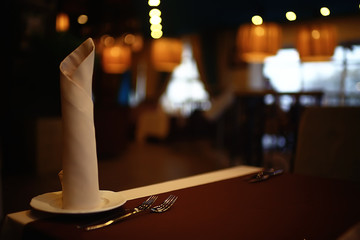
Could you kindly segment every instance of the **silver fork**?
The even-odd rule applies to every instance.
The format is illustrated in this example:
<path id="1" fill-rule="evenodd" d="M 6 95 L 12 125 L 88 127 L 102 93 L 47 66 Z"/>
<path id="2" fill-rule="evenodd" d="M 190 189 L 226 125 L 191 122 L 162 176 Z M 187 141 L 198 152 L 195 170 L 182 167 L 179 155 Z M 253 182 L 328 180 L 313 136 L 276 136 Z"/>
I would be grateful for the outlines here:
<path id="1" fill-rule="evenodd" d="M 159 205 L 152 208 L 151 207 L 151 212 L 160 213 L 167 211 L 170 207 L 174 204 L 178 197 L 173 195 L 170 195 L 163 203 Z"/>
<path id="2" fill-rule="evenodd" d="M 128 217 L 141 212 L 150 208 L 155 201 L 158 197 L 156 196 L 151 196 L 146 200 L 142 203 L 142 204 L 137 207 L 134 208 L 132 212 L 110 220 L 100 224 L 90 225 L 92 226 L 86 226 L 84 229 L 88 231 L 97 229 L 108 226 L 112 224 L 120 221 Z"/>

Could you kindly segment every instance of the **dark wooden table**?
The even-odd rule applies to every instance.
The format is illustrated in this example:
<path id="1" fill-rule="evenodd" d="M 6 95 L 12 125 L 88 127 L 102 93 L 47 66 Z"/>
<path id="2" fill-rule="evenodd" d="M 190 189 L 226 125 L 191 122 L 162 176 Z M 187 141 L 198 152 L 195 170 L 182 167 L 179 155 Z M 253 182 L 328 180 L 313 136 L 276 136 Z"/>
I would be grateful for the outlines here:
<path id="1" fill-rule="evenodd" d="M 98 230 L 87 232 L 76 228 L 76 224 L 87 221 L 95 215 L 77 217 L 73 216 L 57 216 L 32 222 L 26 225 L 23 233 L 24 239 L 188 239 L 310 239 L 335 239 L 360 220 L 360 183 L 290 174 L 284 174 L 259 183 L 247 183 L 248 176 L 238 177 L 160 194 L 157 202 L 163 201 L 170 193 L 180 197 L 172 209 L 163 214 L 147 213 L 128 219 L 120 223 Z M 142 202 L 145 198 L 130 200 L 125 204 L 123 208 L 132 208 Z M 118 211 L 124 211 L 121 207 Z"/>

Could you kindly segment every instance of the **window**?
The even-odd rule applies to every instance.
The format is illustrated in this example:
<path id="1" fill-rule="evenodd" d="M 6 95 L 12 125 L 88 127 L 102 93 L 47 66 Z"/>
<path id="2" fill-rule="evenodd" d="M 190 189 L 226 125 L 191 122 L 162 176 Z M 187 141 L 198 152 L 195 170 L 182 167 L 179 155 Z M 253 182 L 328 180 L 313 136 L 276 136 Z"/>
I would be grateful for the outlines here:
<path id="1" fill-rule="evenodd" d="M 296 49 L 281 49 L 276 56 L 267 58 L 265 62 L 263 72 L 265 77 L 268 78 L 275 91 L 282 92 L 313 91 L 324 91 L 324 104 L 331 105 L 336 105 L 341 104 L 341 96 L 345 96 L 345 105 L 360 105 L 360 46 L 354 46 L 350 49 L 339 46 L 336 49 L 332 61 L 326 62 L 311 62 L 301 63 Z"/>
<path id="2" fill-rule="evenodd" d="M 210 108 L 209 96 L 205 89 L 204 85 L 200 79 L 200 76 L 197 67 L 197 65 L 193 57 L 192 50 L 191 46 L 189 42 L 185 42 L 184 44 L 181 64 L 177 67 L 176 67 L 171 75 L 170 80 L 167 87 L 165 92 L 161 97 L 161 104 L 165 111 L 170 114 L 174 115 L 189 116 L 194 110 L 198 109 L 202 110 L 206 110 Z"/>

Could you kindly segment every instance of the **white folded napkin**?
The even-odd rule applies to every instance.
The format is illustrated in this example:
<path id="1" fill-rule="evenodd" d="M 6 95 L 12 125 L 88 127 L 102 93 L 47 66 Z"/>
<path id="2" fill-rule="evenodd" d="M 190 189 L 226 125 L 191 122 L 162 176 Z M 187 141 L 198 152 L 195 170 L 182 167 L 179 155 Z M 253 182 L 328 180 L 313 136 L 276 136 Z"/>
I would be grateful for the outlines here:
<path id="1" fill-rule="evenodd" d="M 62 208 L 67 209 L 75 209 L 84 210 L 97 208 L 101 203 L 98 179 L 98 173 L 95 132 L 93 117 L 92 84 L 92 80 L 95 48 L 93 40 L 89 38 L 63 60 L 60 65 L 60 76 L 61 98 L 63 132 L 62 153 L 62 163 L 63 169 L 62 174 Z"/>

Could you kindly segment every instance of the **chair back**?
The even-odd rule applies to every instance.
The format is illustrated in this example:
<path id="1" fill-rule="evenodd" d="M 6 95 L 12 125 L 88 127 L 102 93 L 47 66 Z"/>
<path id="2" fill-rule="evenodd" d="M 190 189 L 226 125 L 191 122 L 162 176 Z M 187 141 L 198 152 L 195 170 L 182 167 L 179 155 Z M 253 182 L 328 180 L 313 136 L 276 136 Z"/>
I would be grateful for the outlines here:
<path id="1" fill-rule="evenodd" d="M 354 180 L 360 181 L 360 107 L 310 107 L 305 109 L 300 122 L 297 145 L 295 156 L 294 171 L 296 173 L 326 177 L 341 179 Z"/>

